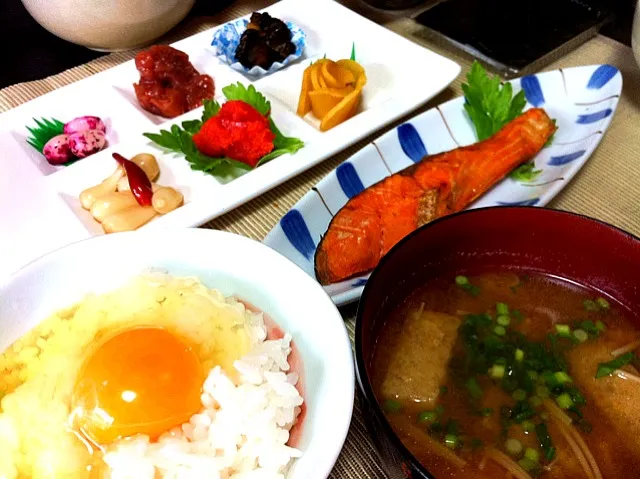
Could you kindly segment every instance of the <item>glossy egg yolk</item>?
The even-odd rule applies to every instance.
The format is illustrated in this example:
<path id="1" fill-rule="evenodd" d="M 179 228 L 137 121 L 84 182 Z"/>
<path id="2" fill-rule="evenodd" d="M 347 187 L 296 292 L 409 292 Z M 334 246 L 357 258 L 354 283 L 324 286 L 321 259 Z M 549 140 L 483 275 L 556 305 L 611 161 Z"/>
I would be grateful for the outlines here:
<path id="1" fill-rule="evenodd" d="M 201 408 L 200 396 L 204 379 L 203 370 L 198 358 L 186 343 L 165 329 L 157 327 L 139 327 L 118 333 L 105 341 L 89 356 L 80 371 L 72 401 L 72 415 L 71 420 L 73 427 L 97 445 L 106 445 L 120 438 L 141 434 L 149 435 L 153 439 L 186 421 Z"/>

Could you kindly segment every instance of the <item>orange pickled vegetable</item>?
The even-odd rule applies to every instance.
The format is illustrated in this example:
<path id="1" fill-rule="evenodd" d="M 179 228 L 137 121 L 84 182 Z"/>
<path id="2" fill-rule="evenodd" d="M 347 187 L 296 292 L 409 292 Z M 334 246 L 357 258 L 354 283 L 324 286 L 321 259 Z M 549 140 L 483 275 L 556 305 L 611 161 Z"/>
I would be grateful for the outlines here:
<path id="1" fill-rule="evenodd" d="M 304 116 L 311 111 L 315 117 L 320 120 L 320 131 L 326 131 L 345 121 L 355 114 L 359 106 L 362 92 L 367 80 L 364 68 L 354 60 L 339 60 L 335 62 L 328 59 L 321 59 L 312 64 L 304 70 L 297 111 L 298 116 Z"/>

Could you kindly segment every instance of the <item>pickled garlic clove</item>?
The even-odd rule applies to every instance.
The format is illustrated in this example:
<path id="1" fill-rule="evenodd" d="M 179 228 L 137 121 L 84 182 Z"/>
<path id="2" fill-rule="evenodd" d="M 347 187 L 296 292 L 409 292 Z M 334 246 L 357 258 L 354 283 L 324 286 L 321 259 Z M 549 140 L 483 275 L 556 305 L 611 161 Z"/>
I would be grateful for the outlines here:
<path id="1" fill-rule="evenodd" d="M 91 207 L 91 213 L 95 220 L 101 222 L 108 216 L 130 208 L 139 204 L 131 193 L 132 192 L 110 192 L 98 198 Z"/>
<path id="2" fill-rule="evenodd" d="M 130 161 L 131 161 L 138 165 L 145 173 L 151 182 L 155 181 L 160 174 L 160 169 L 156 158 L 154 155 L 146 153 L 139 153 L 132 157 Z"/>
<path id="3" fill-rule="evenodd" d="M 154 193 L 152 199 L 152 205 L 155 211 L 160 214 L 166 214 L 180 207 L 184 202 L 184 196 L 177 190 L 170 187 L 159 187 Z"/>
<path id="4" fill-rule="evenodd" d="M 81 204 L 83 208 L 89 210 L 98 198 L 109 193 L 115 192 L 119 181 L 125 176 L 124 170 L 119 166 L 110 177 L 104 180 L 99 184 L 82 191 L 79 197 Z"/>
<path id="5" fill-rule="evenodd" d="M 155 210 L 151 207 L 145 207 L 137 205 L 127 209 L 110 215 L 103 219 L 102 224 L 105 233 L 115 233 L 135 230 L 152 220 L 157 214 Z"/>

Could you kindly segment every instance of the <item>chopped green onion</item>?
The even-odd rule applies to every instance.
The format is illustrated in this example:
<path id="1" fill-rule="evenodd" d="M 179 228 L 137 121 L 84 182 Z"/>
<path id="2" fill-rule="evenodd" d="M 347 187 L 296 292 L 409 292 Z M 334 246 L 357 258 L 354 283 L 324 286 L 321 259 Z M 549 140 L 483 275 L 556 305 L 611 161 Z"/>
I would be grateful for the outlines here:
<path id="1" fill-rule="evenodd" d="M 444 413 L 444 406 L 440 405 L 438 405 L 434 410 L 438 417 L 441 417 Z"/>
<path id="2" fill-rule="evenodd" d="M 460 286 L 463 290 L 467 292 L 472 296 L 478 296 L 480 293 L 480 288 L 477 286 L 470 284 L 464 284 Z"/>
<path id="3" fill-rule="evenodd" d="M 447 393 L 448 391 L 448 387 L 446 386 L 441 386 L 439 389 L 440 396 L 441 395 L 443 395 Z"/>
<path id="4" fill-rule="evenodd" d="M 606 326 L 605 325 L 601 320 L 597 320 L 595 324 L 596 328 L 600 331 L 602 332 L 606 330 Z"/>
<path id="5" fill-rule="evenodd" d="M 539 385 L 535 387 L 536 395 L 540 397 L 541 398 L 545 398 L 549 397 L 550 393 L 549 389 L 545 386 L 541 385 Z"/>
<path id="6" fill-rule="evenodd" d="M 579 389 L 575 387 L 572 387 L 567 390 L 575 404 L 582 405 L 586 404 L 586 399 L 582 394 Z"/>
<path id="7" fill-rule="evenodd" d="M 570 325 L 562 324 L 558 324 L 556 325 L 555 326 L 556 331 L 560 337 L 571 337 L 571 330 L 569 326 Z"/>
<path id="8" fill-rule="evenodd" d="M 492 415 L 494 411 L 494 409 L 492 408 L 484 408 L 479 411 L 480 415 L 484 417 L 488 417 Z"/>
<path id="9" fill-rule="evenodd" d="M 565 372 L 563 371 L 559 371 L 554 374 L 555 379 L 559 382 L 559 383 L 564 384 L 572 381 L 571 377 Z"/>
<path id="10" fill-rule="evenodd" d="M 537 381 L 539 377 L 538 373 L 537 372 L 533 370 L 528 370 L 527 373 L 528 377 L 533 381 Z"/>
<path id="11" fill-rule="evenodd" d="M 495 364 L 490 368 L 489 373 L 489 375 L 494 379 L 501 379 L 504 377 L 505 371 L 505 366 L 500 364 Z"/>
<path id="12" fill-rule="evenodd" d="M 523 429 L 526 433 L 530 433 L 534 431 L 535 429 L 535 425 L 532 421 L 526 420 L 527 421 L 523 421 L 521 425 Z"/>
<path id="13" fill-rule="evenodd" d="M 634 359 L 635 355 L 632 351 L 627 353 L 623 354 L 611 361 L 599 364 L 597 372 L 595 377 L 600 378 L 611 375 L 617 370 L 631 362 Z"/>
<path id="14" fill-rule="evenodd" d="M 532 407 L 536 408 L 542 405 L 542 401 L 543 402 L 541 398 L 537 396 L 532 396 L 529 400 L 529 402 Z"/>
<path id="15" fill-rule="evenodd" d="M 507 326 L 510 324 L 511 320 L 509 316 L 503 315 L 501 315 L 497 317 L 496 322 L 501 326 Z"/>
<path id="16" fill-rule="evenodd" d="M 540 418 L 544 421 L 548 421 L 549 420 L 549 416 L 547 412 L 546 411 L 542 411 L 540 414 Z"/>
<path id="17" fill-rule="evenodd" d="M 515 423 L 520 424 L 524 421 L 529 419 L 535 415 L 535 411 L 528 402 L 524 401 L 518 401 L 514 407 L 512 411 L 511 417 Z"/>
<path id="18" fill-rule="evenodd" d="M 522 444 L 518 439 L 510 438 L 505 441 L 505 451 L 512 456 L 519 456 L 522 452 L 523 448 Z"/>
<path id="19" fill-rule="evenodd" d="M 602 297 L 598 297 L 596 300 L 597 306 L 604 310 L 606 310 L 610 309 L 610 304 L 606 299 Z"/>
<path id="20" fill-rule="evenodd" d="M 459 286 L 461 286 L 469 284 L 469 281 L 467 277 L 462 275 L 459 275 L 455 277 L 455 283 Z"/>
<path id="21" fill-rule="evenodd" d="M 455 449 L 458 445 L 458 436 L 454 434 L 447 434 L 445 437 L 444 441 L 445 445 L 451 449 Z"/>
<path id="22" fill-rule="evenodd" d="M 598 337 L 601 331 L 597 328 L 595 323 L 593 321 L 589 320 L 585 320 L 578 324 L 577 327 L 578 327 L 585 331 L 589 336 Z"/>
<path id="23" fill-rule="evenodd" d="M 420 413 L 419 412 L 418 418 L 419 422 L 432 422 L 436 420 L 438 416 L 436 412 L 434 411 L 424 411 Z"/>
<path id="24" fill-rule="evenodd" d="M 530 448 L 526 448 L 524 453 L 524 457 L 536 463 L 540 462 L 539 461 L 539 453 L 536 449 Z"/>
<path id="25" fill-rule="evenodd" d="M 574 338 L 575 337 L 579 342 L 583 343 L 587 341 L 588 339 L 588 333 L 582 329 L 577 329 L 573 331 Z"/>
<path id="26" fill-rule="evenodd" d="M 537 438 L 542 450 L 544 456 L 547 462 L 551 462 L 555 456 L 556 449 L 553 447 L 553 443 L 548 431 L 547 425 L 544 423 L 542 423 L 537 425 L 535 429 Z M 547 413 L 542 413 L 545 415 Z M 544 419 L 545 421 L 548 419 Z"/>
<path id="27" fill-rule="evenodd" d="M 596 302 L 592 300 L 584 300 L 583 302 L 583 306 L 586 311 L 597 311 L 598 307 Z"/>
<path id="28" fill-rule="evenodd" d="M 516 349 L 515 353 L 515 357 L 516 361 L 521 362 L 523 361 L 524 357 L 524 351 L 520 349 Z"/>
<path id="29" fill-rule="evenodd" d="M 459 432 L 458 421 L 450 419 L 449 420 L 446 425 L 446 433 L 452 435 L 459 435 Z"/>
<path id="30" fill-rule="evenodd" d="M 537 463 L 528 458 L 524 457 L 518 461 L 518 465 L 523 469 L 528 472 L 529 472 L 535 469 L 538 465 Z"/>
<path id="31" fill-rule="evenodd" d="M 506 330 L 504 327 L 504 326 L 499 325 L 494 328 L 494 333 L 499 336 L 503 336 L 506 334 Z"/>
<path id="32" fill-rule="evenodd" d="M 395 400 L 389 399 L 390 400 L 386 400 L 383 404 L 383 409 L 388 412 L 397 412 L 401 410 L 402 406 L 400 402 Z"/>
<path id="33" fill-rule="evenodd" d="M 505 303 L 497 303 L 496 306 L 496 311 L 498 315 L 508 315 L 509 313 L 509 309 L 507 304 Z"/>
<path id="34" fill-rule="evenodd" d="M 544 381 L 549 388 L 552 389 L 562 386 L 562 383 L 556 378 L 555 374 L 549 371 L 545 371 L 542 375 L 544 379 Z"/>
<path id="35" fill-rule="evenodd" d="M 556 402 L 561 409 L 567 409 L 571 408 L 574 404 L 574 402 L 568 393 L 564 393 L 556 397 Z"/>
<path id="36" fill-rule="evenodd" d="M 477 400 L 481 398 L 483 394 L 483 392 L 481 388 L 475 378 L 469 378 L 465 384 L 467 389 L 469 393 L 473 399 Z"/>
<path id="37" fill-rule="evenodd" d="M 517 401 L 523 401 L 526 399 L 527 395 L 526 391 L 522 389 L 516 389 L 512 394 L 513 399 Z"/>

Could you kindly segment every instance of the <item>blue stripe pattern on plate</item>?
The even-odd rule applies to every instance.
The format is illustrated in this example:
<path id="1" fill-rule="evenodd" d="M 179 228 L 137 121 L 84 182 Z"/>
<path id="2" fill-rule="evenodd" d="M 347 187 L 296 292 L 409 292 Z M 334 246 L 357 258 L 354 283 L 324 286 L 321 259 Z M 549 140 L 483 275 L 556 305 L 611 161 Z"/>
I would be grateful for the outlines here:
<path id="1" fill-rule="evenodd" d="M 284 215 L 280 222 L 281 227 L 290 243 L 294 246 L 296 250 L 306 258 L 311 260 L 315 251 L 316 247 L 306 223 L 302 215 L 298 210 L 293 209 Z"/>
<path id="2" fill-rule="evenodd" d="M 350 162 L 346 162 L 337 167 L 336 174 L 338 181 L 343 191 L 348 198 L 352 198 L 364 190 L 364 186 L 354 166 Z"/>
<path id="3" fill-rule="evenodd" d="M 612 114 L 612 109 L 606 109 L 600 111 L 588 114 L 583 115 L 579 115 L 577 122 L 579 124 L 588 124 L 597 122 L 608 117 Z"/>
<path id="4" fill-rule="evenodd" d="M 527 200 L 512 202 L 498 202 L 499 205 L 504 206 L 534 206 L 541 200 L 538 198 L 534 198 L 532 199 Z"/>
<path id="5" fill-rule="evenodd" d="M 586 152 L 585 150 L 582 150 L 559 156 L 552 156 L 547 164 L 553 166 L 561 166 L 571 162 L 583 156 Z"/>
<path id="6" fill-rule="evenodd" d="M 587 87 L 589 89 L 600 89 L 606 85 L 618 72 L 618 69 L 610 65 L 602 65 L 594 71 L 589 80 Z"/>
<path id="7" fill-rule="evenodd" d="M 536 75 L 529 75 L 521 78 L 520 82 L 521 86 L 525 93 L 525 96 L 528 102 L 535 107 L 539 107 L 545 103 L 545 99 L 541 87 L 539 80 Z"/>
<path id="8" fill-rule="evenodd" d="M 398 139 L 403 152 L 415 163 L 419 162 L 423 157 L 427 155 L 427 150 L 416 128 L 411 123 L 405 123 L 397 128 Z"/>
<path id="9" fill-rule="evenodd" d="M 367 283 L 367 279 L 365 278 L 359 278 L 350 285 L 353 287 L 358 287 L 363 286 Z"/>

